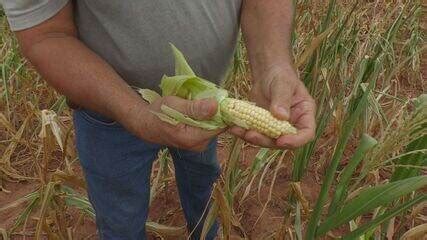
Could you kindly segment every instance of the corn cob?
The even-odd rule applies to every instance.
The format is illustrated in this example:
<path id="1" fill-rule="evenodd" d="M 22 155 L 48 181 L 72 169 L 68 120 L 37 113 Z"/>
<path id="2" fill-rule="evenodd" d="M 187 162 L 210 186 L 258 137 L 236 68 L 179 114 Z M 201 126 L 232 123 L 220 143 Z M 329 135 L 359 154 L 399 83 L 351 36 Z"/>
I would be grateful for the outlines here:
<path id="1" fill-rule="evenodd" d="M 246 129 L 251 129 L 261 133 L 272 138 L 277 138 L 282 135 L 289 134 L 296 134 L 297 130 L 287 121 L 277 119 L 268 111 L 263 108 L 256 106 L 251 103 L 246 101 L 230 98 L 226 98 L 221 101 L 220 109 L 221 113 L 227 116 L 227 117 L 232 123 L 237 125 Z"/>

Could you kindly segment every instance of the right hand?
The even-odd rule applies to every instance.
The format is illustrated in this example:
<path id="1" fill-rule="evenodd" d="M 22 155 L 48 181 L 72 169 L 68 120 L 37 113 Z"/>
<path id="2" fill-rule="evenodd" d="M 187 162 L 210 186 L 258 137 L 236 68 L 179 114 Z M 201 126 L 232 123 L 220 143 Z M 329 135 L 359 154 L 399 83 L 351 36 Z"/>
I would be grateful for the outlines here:
<path id="1" fill-rule="evenodd" d="M 180 123 L 175 126 L 161 120 L 150 111 L 161 112 L 160 105 L 166 105 L 196 120 L 208 120 L 212 118 L 217 111 L 218 107 L 217 101 L 213 99 L 193 100 L 188 100 L 173 96 L 167 96 L 158 99 L 154 102 L 141 110 L 136 118 L 137 124 L 137 136 L 145 140 L 162 145 L 170 146 L 193 151 L 204 151 L 207 147 L 211 139 L 226 129 L 210 130 L 210 131 Z"/>

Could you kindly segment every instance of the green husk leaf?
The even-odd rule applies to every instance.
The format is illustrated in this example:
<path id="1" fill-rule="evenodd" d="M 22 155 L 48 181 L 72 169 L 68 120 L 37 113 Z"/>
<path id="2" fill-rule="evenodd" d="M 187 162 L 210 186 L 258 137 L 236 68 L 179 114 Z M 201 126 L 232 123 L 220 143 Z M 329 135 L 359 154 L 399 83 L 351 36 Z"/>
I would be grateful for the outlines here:
<path id="1" fill-rule="evenodd" d="M 162 96 L 177 96 L 185 99 L 192 100 L 211 98 L 215 99 L 218 103 L 218 106 L 228 95 L 228 91 L 220 88 L 215 84 L 206 80 L 196 76 L 186 61 L 183 55 L 176 47 L 171 44 L 172 49 L 175 57 L 175 72 L 176 76 L 163 76 L 160 86 L 162 92 Z M 202 128 L 210 130 L 227 127 L 224 121 L 219 106 L 218 110 L 210 121 L 198 121 L 190 118 L 183 114 L 179 115 L 176 110 L 166 109 L 170 112 L 165 114 L 179 122 L 186 121 L 184 123 L 194 126 L 203 126 Z M 171 120 L 162 116 L 161 117 L 169 121 Z"/>
<path id="2" fill-rule="evenodd" d="M 187 62 L 183 54 L 171 43 L 170 44 L 171 48 L 172 48 L 175 60 L 175 75 L 185 75 L 196 76 L 195 74 Z"/>
<path id="3" fill-rule="evenodd" d="M 195 120 L 176 110 L 166 105 L 162 105 L 161 108 L 162 112 L 168 116 L 169 117 L 178 121 L 179 122 L 192 126 L 197 127 L 208 130 L 215 130 L 219 128 L 214 122 L 212 123 L 207 122 L 209 121 L 199 121 Z"/>
<path id="4" fill-rule="evenodd" d="M 170 77 L 165 75 L 161 81 L 160 87 L 162 91 L 162 96 L 178 96 L 185 99 L 192 100 L 208 98 L 215 98 L 219 102 L 228 96 L 228 91 L 218 88 L 217 85 L 206 80 L 198 77 L 186 75 L 179 75 Z"/>
<path id="5" fill-rule="evenodd" d="M 139 89 L 138 92 L 142 97 L 145 100 L 149 103 L 151 104 L 152 103 L 157 99 L 161 97 L 158 93 L 152 90 L 148 89 Z"/>
<path id="6" fill-rule="evenodd" d="M 171 77 L 164 75 L 161 80 L 160 89 L 161 87 L 162 92 L 162 96 L 177 96 L 188 99 L 191 95 L 188 89 L 183 89 L 182 86 L 184 83 L 190 79 L 195 78 L 194 76 L 187 75 L 183 75 L 171 76 Z"/>
<path id="7" fill-rule="evenodd" d="M 155 115 L 161 120 L 175 126 L 179 124 L 180 122 L 177 120 L 163 113 L 153 111 L 149 111 Z"/>

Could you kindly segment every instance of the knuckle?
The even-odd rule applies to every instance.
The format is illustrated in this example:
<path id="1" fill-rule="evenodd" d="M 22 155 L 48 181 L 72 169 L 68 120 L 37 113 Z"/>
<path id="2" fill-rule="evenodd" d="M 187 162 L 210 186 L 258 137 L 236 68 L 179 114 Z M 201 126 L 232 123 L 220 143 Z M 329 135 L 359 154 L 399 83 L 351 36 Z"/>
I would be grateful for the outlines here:
<path id="1" fill-rule="evenodd" d="M 169 106 L 169 105 L 171 101 L 170 96 L 165 96 L 167 97 L 162 97 L 160 101 L 160 105 L 165 105 Z"/>
<path id="2" fill-rule="evenodd" d="M 186 110 L 187 114 L 191 116 L 195 116 L 195 115 L 197 112 L 198 105 L 196 101 L 190 101 L 186 106 Z"/>

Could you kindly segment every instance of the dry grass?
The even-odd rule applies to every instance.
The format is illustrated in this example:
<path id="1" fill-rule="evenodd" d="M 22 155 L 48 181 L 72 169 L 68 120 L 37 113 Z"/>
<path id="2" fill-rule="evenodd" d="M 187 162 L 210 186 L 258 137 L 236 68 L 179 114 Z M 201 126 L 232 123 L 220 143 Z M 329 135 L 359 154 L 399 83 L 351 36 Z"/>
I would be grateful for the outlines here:
<path id="1" fill-rule="evenodd" d="M 353 131 L 344 147 L 335 178 L 350 160 L 359 142 L 361 133 L 368 133 L 381 143 L 369 153 L 363 169 L 358 168 L 354 175 L 358 181 L 351 181 L 351 194 L 356 195 L 361 187 L 376 185 L 389 179 L 396 166 L 390 159 L 404 153 L 406 145 L 421 135 L 410 135 L 415 126 L 420 126 L 419 119 L 412 116 L 414 107 L 411 99 L 426 91 L 425 70 L 425 37 L 426 21 L 421 21 L 421 1 L 361 1 L 350 15 L 354 1 L 336 1 L 328 16 L 328 1 L 299 0 L 297 7 L 296 32 L 292 43 L 300 74 L 318 103 L 318 136 L 313 144 L 295 152 L 266 150 L 252 151 L 252 157 L 245 156 L 246 145 L 238 141 L 233 143 L 227 135 L 221 141 L 232 150 L 224 166 L 223 176 L 214 193 L 217 210 L 223 225 L 223 238 L 232 235 L 257 239 L 298 237 L 306 228 L 325 174 L 324 170 L 328 168 L 347 119 L 354 109 L 354 103 L 363 92 L 361 86 L 366 87 L 371 78 L 376 80 L 375 87 L 368 97 L 366 108 L 357 119 Z M 15 226 L 10 226 L 1 234 L 12 236 L 16 234 L 66 239 L 81 237 L 81 223 L 92 219 L 94 213 L 84 194 L 85 186 L 78 165 L 78 160 L 74 151 L 71 115 L 63 98 L 50 88 L 19 54 L 16 41 L 8 29 L 5 16 L 0 12 L 0 71 L 0 195 L 14 196 L 14 201 L 0 202 L 0 215 L 8 209 L 21 207 Z M 240 47 L 235 55 L 235 62 L 224 85 L 236 96 L 246 98 L 250 85 L 244 47 Z M 174 170 L 167 166 L 167 154 L 162 152 L 154 170 L 152 196 L 158 196 L 175 184 L 170 180 Z M 412 215 L 394 217 L 395 228 L 388 231 L 396 237 L 426 220 L 425 212 L 418 207 L 413 209 Z M 7 189 L 11 182 L 36 185 L 37 189 L 22 199 L 13 194 L 16 189 Z M 182 234 L 183 229 L 169 227 L 150 222 L 147 229 L 160 235 Z M 349 230 L 347 225 L 329 233 L 341 236 Z M 368 218 L 386 209 L 379 208 L 363 216 Z M 373 73 L 365 71 L 368 66 L 373 66 Z M 361 217 L 355 220 L 359 224 L 365 220 Z M 251 211 L 257 211 L 257 216 L 252 216 Z M 425 131 L 416 134 L 425 135 Z"/>

